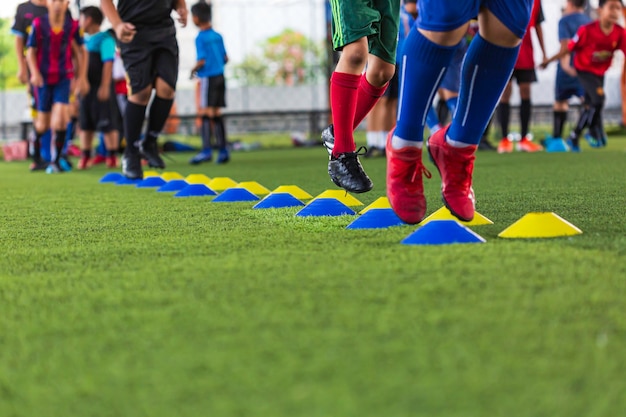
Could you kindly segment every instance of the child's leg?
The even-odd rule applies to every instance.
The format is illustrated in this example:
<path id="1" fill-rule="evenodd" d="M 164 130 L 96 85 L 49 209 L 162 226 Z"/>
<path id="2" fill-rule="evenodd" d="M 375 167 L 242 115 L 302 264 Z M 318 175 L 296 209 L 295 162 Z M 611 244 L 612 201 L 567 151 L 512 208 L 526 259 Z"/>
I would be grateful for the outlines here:
<path id="1" fill-rule="evenodd" d="M 524 138 L 528 135 L 529 131 L 530 122 L 532 109 L 531 96 L 531 84 L 528 82 L 523 82 L 519 84 L 519 88 L 521 100 L 520 107 L 520 129 L 521 137 Z"/>
<path id="2" fill-rule="evenodd" d="M 42 158 L 42 153 L 41 149 L 42 143 L 42 137 L 50 130 L 51 116 L 50 111 L 45 111 L 39 110 L 37 114 L 34 127 L 35 127 L 35 137 L 33 147 L 33 158 L 36 162 L 40 162 Z"/>
<path id="3" fill-rule="evenodd" d="M 145 138 L 146 142 L 155 142 L 163 129 L 168 118 L 174 101 L 175 93 L 175 88 L 160 78 L 157 78 L 155 85 L 156 93 L 149 110 L 148 127 L 147 133 Z"/>
<path id="4" fill-rule="evenodd" d="M 512 92 L 512 81 L 509 81 L 506 85 L 499 102 L 497 109 L 498 117 L 498 121 L 500 125 L 501 135 L 503 139 L 507 138 L 509 133 L 510 113 L 510 105 L 509 103 Z"/>
<path id="5" fill-rule="evenodd" d="M 94 131 L 88 130 L 81 130 L 79 137 L 80 137 L 81 157 L 82 163 L 78 165 L 86 165 L 91 157 L 93 143 Z"/>
<path id="6" fill-rule="evenodd" d="M 55 152 L 54 163 L 59 163 L 65 143 L 67 131 L 66 132 L 68 121 L 68 106 L 66 103 L 58 102 L 53 105 L 52 111 L 51 124 L 52 129 L 55 133 L 55 146 L 56 154 Z"/>
<path id="7" fill-rule="evenodd" d="M 559 101 L 555 101 L 553 108 L 553 127 L 552 138 L 562 138 L 563 130 L 565 123 L 567 120 L 567 114 L 569 109 L 569 105 L 566 99 L 565 101 L 557 100 Z"/>

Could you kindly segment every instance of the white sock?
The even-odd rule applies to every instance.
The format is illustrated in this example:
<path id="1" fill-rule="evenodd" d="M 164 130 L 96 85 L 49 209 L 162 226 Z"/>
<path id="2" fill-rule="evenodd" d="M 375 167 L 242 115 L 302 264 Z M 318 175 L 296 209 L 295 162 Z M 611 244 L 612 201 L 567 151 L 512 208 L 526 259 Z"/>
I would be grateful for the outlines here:
<path id="1" fill-rule="evenodd" d="M 401 149 L 405 147 L 412 147 L 421 149 L 423 146 L 423 141 L 412 141 L 403 139 L 395 135 L 392 138 L 392 148 L 395 149 Z"/>
<path id="2" fill-rule="evenodd" d="M 448 144 L 449 145 L 456 148 L 463 148 L 473 146 L 477 146 L 475 145 L 474 145 L 450 139 L 448 135 L 446 135 L 446 141 Z"/>
<path id="3" fill-rule="evenodd" d="M 378 134 L 379 134 L 378 141 L 378 148 L 383 149 L 385 149 L 386 145 L 386 140 L 389 132 L 387 131 L 379 131 Z"/>
<path id="4" fill-rule="evenodd" d="M 366 134 L 366 142 L 368 147 L 376 147 L 378 142 L 377 137 L 377 133 L 379 132 L 371 131 L 367 131 Z"/>

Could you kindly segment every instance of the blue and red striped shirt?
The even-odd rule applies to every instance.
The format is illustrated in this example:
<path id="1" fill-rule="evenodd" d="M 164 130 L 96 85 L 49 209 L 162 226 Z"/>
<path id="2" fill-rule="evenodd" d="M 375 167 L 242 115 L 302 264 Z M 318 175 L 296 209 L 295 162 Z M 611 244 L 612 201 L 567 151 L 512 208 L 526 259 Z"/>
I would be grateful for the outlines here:
<path id="1" fill-rule="evenodd" d="M 66 16 L 64 24 L 62 29 L 58 30 L 52 28 L 49 19 L 47 15 L 35 19 L 26 46 L 36 48 L 37 52 L 37 64 L 45 83 L 49 85 L 55 84 L 65 79 L 70 79 L 74 77 L 74 68 L 72 60 L 72 42 L 75 41 L 79 45 L 83 45 L 83 40 L 78 22 Z"/>

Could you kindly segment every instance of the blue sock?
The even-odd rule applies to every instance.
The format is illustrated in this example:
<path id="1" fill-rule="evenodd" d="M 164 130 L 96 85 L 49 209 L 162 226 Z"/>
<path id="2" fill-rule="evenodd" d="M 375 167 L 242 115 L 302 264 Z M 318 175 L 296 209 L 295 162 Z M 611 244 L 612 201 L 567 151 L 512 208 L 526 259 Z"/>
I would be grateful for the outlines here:
<path id="1" fill-rule="evenodd" d="M 96 154 L 101 156 L 105 156 L 107 155 L 107 151 L 105 143 L 104 136 L 101 132 L 99 135 L 99 143 L 96 149 Z"/>
<path id="2" fill-rule="evenodd" d="M 52 132 L 50 129 L 45 132 L 41 138 L 41 159 L 47 162 L 52 162 L 51 144 L 52 140 Z"/>
<path id="3" fill-rule="evenodd" d="M 410 32 L 404 44 L 400 67 L 401 71 L 397 125 L 395 129 L 394 136 L 404 140 L 422 142 L 423 138 L 423 129 L 436 92 L 456 50 L 456 46 L 448 47 L 437 45 L 426 38 L 414 27 Z"/>
<path id="4" fill-rule="evenodd" d="M 440 127 L 440 122 L 436 113 L 432 105 L 431 105 L 428 111 L 426 119 L 426 124 L 428 127 L 431 133 L 439 129 Z"/>
<path id="5" fill-rule="evenodd" d="M 458 104 L 458 96 L 450 98 L 446 101 L 446 105 L 450 111 L 450 115 L 454 115 Z"/>
<path id="6" fill-rule="evenodd" d="M 458 107 L 447 135 L 451 140 L 476 146 L 480 141 L 504 88 L 510 78 L 513 67 L 517 59 L 519 47 L 508 48 L 497 46 L 486 41 L 480 35 L 476 35 L 470 45 L 465 58 L 462 70 L 461 88 L 458 100 Z"/>

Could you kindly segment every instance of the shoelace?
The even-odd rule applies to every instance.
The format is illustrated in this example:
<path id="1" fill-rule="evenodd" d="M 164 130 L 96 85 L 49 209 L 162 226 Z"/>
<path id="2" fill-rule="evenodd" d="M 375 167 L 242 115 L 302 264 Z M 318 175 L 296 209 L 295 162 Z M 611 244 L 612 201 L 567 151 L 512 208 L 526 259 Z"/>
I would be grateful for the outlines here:
<path id="1" fill-rule="evenodd" d="M 421 163 L 418 163 L 415 169 L 411 178 L 412 183 L 416 181 L 417 177 L 422 175 L 423 174 L 427 179 L 431 179 L 432 175 L 428 169 L 420 162 Z"/>

